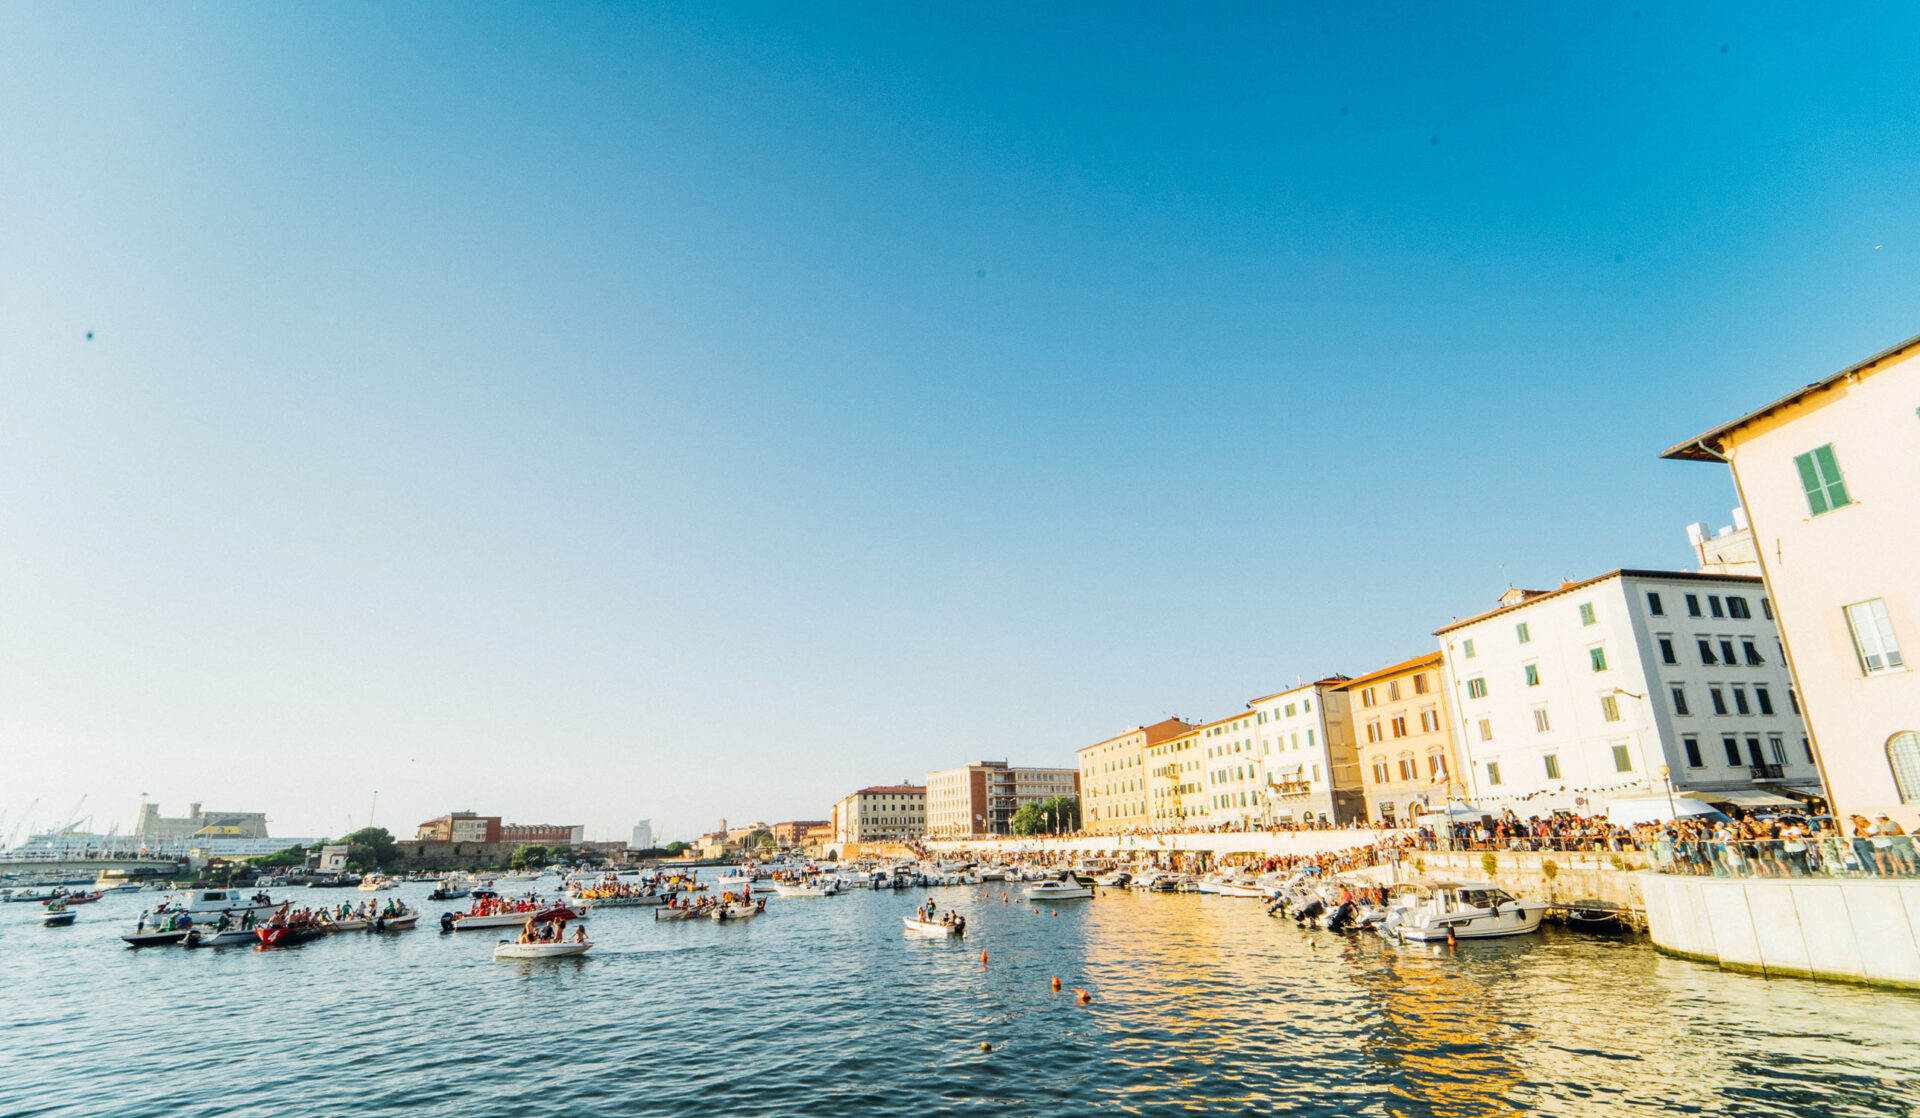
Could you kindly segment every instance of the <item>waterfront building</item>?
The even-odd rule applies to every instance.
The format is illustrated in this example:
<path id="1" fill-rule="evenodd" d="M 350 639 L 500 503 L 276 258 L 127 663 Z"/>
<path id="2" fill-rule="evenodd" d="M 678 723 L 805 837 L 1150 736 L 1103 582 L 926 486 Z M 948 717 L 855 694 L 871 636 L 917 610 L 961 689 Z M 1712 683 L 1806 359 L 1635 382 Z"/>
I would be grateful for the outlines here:
<path id="1" fill-rule="evenodd" d="M 1348 825 L 1365 822 L 1367 809 L 1349 702 L 1344 687 L 1349 677 L 1337 674 L 1248 702 L 1266 774 L 1261 819 L 1267 823 Z"/>
<path id="2" fill-rule="evenodd" d="M 1664 458 L 1727 464 L 1758 545 L 1756 549 L 1798 684 L 1833 810 L 1842 815 L 1888 813 L 1910 830 L 1920 829 L 1920 677 L 1911 670 L 1920 639 L 1920 442 L 1920 340 L 1915 337 L 1665 451 Z"/>
<path id="3" fill-rule="evenodd" d="M 866 787 L 850 794 L 835 804 L 833 810 L 834 841 L 838 844 L 910 840 L 925 837 L 927 824 L 927 787 L 904 783 L 899 785 Z"/>
<path id="4" fill-rule="evenodd" d="M 1077 751 L 1083 829 L 1095 833 L 1114 833 L 1147 826 L 1150 820 L 1147 767 L 1148 749 L 1196 728 L 1175 716 L 1149 726 L 1141 726 Z"/>
<path id="5" fill-rule="evenodd" d="M 1443 685 L 1443 655 L 1435 651 L 1359 677 L 1344 685 L 1360 755 L 1360 774 L 1369 820 L 1404 825 L 1426 807 L 1443 805 L 1460 786 L 1452 775 L 1458 770 L 1452 727 Z"/>
<path id="6" fill-rule="evenodd" d="M 451 812 L 418 825 L 415 838 L 422 842 L 498 844 L 504 841 L 501 817 L 479 815 L 469 811 Z"/>
<path id="7" fill-rule="evenodd" d="M 136 836 L 148 838 L 181 839 L 204 833 L 249 838 L 268 838 L 265 814 L 256 812 L 203 811 L 200 802 L 191 803 L 187 816 L 173 818 L 161 817 L 159 804 L 142 802 L 134 832 Z"/>
<path id="8" fill-rule="evenodd" d="M 584 840 L 584 825 L 536 824 L 503 824 L 501 828 L 502 841 L 518 844 L 575 847 Z"/>
<path id="9" fill-rule="evenodd" d="M 1079 770 L 1041 767 L 1014 767 L 1003 761 L 983 761 L 956 768 L 928 773 L 926 789 L 926 822 L 929 833 L 948 836 L 1011 834 L 1013 816 L 1024 803 L 1078 794 Z"/>
<path id="10" fill-rule="evenodd" d="M 1215 825 L 1245 825 L 1269 818 L 1268 776 L 1256 730 L 1260 720 L 1252 709 L 1198 726 L 1196 758 L 1201 762 L 1200 779 L 1204 823 Z"/>
<path id="11" fill-rule="evenodd" d="M 1594 815 L 1614 796 L 1682 791 L 1712 802 L 1743 807 L 1792 806 L 1819 794 L 1816 768 L 1764 587 L 1759 579 L 1747 576 L 1652 570 L 1616 570 L 1549 591 L 1510 588 L 1493 610 L 1437 629 L 1445 662 L 1447 702 L 1454 713 L 1455 742 L 1472 802 L 1485 809 L 1511 808 L 1523 818 L 1561 809 Z"/>
<path id="12" fill-rule="evenodd" d="M 1178 827 L 1197 824 L 1209 814 L 1201 746 L 1201 727 L 1197 725 L 1183 732 L 1177 733 L 1145 748 L 1149 826 L 1155 828 Z"/>
<path id="13" fill-rule="evenodd" d="M 633 850 L 645 850 L 654 848 L 654 837 L 650 820 L 641 820 L 632 829 L 628 847 Z"/>
<path id="14" fill-rule="evenodd" d="M 814 820 L 780 822 L 772 824 L 768 829 L 777 844 L 782 847 L 795 848 L 803 845 L 808 835 L 816 828 L 827 826 L 826 821 Z"/>

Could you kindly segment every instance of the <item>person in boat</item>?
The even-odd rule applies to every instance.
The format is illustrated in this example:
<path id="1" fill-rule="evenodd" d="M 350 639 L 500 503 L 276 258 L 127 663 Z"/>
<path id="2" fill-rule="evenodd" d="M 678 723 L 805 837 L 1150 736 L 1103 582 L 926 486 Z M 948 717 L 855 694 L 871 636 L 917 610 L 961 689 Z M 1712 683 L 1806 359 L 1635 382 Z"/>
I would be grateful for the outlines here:
<path id="1" fill-rule="evenodd" d="M 574 939 L 575 943 L 583 944 L 587 942 L 584 925 L 582 925 L 576 928 Z"/>
<path id="2" fill-rule="evenodd" d="M 136 934 L 143 934 L 148 917 L 148 912 L 144 910 L 139 914 L 136 926 Z"/>

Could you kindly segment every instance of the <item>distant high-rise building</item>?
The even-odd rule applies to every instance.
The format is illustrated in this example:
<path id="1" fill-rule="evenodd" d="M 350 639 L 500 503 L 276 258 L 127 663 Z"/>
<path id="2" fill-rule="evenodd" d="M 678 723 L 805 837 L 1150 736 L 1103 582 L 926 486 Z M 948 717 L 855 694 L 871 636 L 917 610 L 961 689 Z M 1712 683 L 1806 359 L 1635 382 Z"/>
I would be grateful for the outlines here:
<path id="1" fill-rule="evenodd" d="M 653 848 L 653 833 L 650 820 L 641 820 L 633 827 L 629 847 L 635 850 L 645 850 Z"/>

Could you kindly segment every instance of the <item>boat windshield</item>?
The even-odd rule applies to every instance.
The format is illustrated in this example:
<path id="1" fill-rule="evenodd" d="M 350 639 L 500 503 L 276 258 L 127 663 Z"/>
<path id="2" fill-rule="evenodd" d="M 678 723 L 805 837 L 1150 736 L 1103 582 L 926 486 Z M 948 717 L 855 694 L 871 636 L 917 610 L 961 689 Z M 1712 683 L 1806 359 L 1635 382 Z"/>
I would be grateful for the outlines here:
<path id="1" fill-rule="evenodd" d="M 1487 909 L 1513 902 L 1513 898 L 1503 890 L 1496 888 L 1486 888 L 1484 889 L 1462 889 L 1459 894 L 1461 902 L 1465 905 L 1478 908 Z"/>

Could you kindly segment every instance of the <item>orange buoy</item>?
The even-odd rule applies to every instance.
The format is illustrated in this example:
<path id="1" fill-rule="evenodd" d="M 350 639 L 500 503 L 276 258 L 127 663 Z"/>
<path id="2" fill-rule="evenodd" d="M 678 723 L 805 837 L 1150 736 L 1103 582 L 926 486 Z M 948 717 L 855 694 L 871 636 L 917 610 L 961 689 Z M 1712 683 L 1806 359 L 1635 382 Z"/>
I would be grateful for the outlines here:
<path id="1" fill-rule="evenodd" d="M 1061 980 L 1056 976 L 1054 976 L 1051 981 L 1051 986 L 1054 991 L 1060 991 L 1062 988 Z"/>
<path id="2" fill-rule="evenodd" d="M 1082 989 L 1076 988 L 1077 1002 L 1083 1005 L 1091 1003 L 1091 997 L 1090 993 Z"/>
<path id="3" fill-rule="evenodd" d="M 988 962 L 988 951 L 983 950 L 980 956 L 980 960 L 984 967 Z"/>
<path id="4" fill-rule="evenodd" d="M 1033 914 L 1037 915 L 1038 914 L 1038 910 L 1039 909 L 1035 908 L 1032 910 Z"/>
<path id="5" fill-rule="evenodd" d="M 1056 910 L 1052 910 L 1052 916 L 1057 918 L 1058 914 L 1057 908 Z"/>

